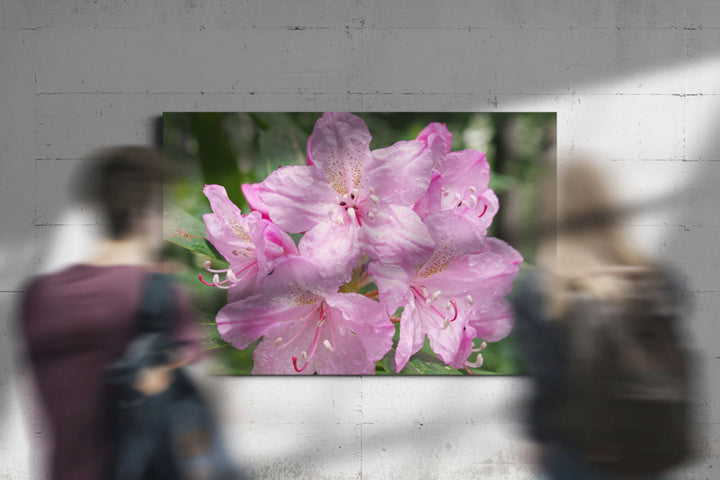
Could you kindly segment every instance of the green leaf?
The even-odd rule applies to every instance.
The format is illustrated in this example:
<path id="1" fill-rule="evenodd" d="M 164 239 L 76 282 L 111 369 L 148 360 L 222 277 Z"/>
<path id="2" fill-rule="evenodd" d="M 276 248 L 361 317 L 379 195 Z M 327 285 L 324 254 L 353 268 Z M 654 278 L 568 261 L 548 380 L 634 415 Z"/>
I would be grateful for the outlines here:
<path id="1" fill-rule="evenodd" d="M 203 177 L 203 182 L 207 184 L 221 184 L 226 188 L 229 197 L 235 204 L 240 204 L 243 199 L 241 188 L 241 176 L 237 162 L 237 152 L 229 137 L 226 129 L 229 116 L 224 113 L 205 112 L 188 115 L 189 122 L 198 144 L 198 156 Z"/>
<path id="2" fill-rule="evenodd" d="M 205 224 L 200 220 L 196 218 L 172 204 L 166 204 L 163 216 L 163 237 L 167 241 L 191 251 L 205 255 L 213 259 L 219 260 L 224 262 L 225 260 L 205 238 L 206 233 Z"/>
<path id="3" fill-rule="evenodd" d="M 279 113 L 254 113 L 250 115 L 260 128 L 259 136 L 259 148 L 262 155 L 262 161 L 256 163 L 254 174 L 257 178 L 264 179 L 281 165 L 306 165 L 306 147 L 308 136 L 296 122 L 291 114 Z"/>
<path id="4" fill-rule="evenodd" d="M 401 375 L 461 375 L 461 372 L 454 368 L 443 363 L 433 355 L 430 355 L 421 350 L 410 359 L 404 369 L 402 370 Z"/>
<path id="5" fill-rule="evenodd" d="M 399 375 L 460 375 L 461 372 L 448 365 L 444 364 L 434 355 L 421 350 L 412 356 Z M 376 365 L 376 374 L 383 374 L 388 375 L 395 374 L 396 365 L 394 360 L 396 351 L 394 346 Z"/>

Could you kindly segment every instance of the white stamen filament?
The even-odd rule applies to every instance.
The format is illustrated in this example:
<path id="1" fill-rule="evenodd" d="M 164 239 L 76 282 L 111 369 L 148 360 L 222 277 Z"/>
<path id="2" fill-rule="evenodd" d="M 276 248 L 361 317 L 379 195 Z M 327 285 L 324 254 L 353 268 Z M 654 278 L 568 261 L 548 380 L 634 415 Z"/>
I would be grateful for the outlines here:
<path id="1" fill-rule="evenodd" d="M 467 295 L 468 304 L 471 306 L 474 304 L 474 300 L 472 296 L 471 295 Z"/>
<path id="2" fill-rule="evenodd" d="M 441 291 L 437 290 L 439 291 L 435 291 L 432 296 L 431 299 L 433 301 L 437 300 L 437 298 L 439 298 L 441 294 Z"/>
<path id="3" fill-rule="evenodd" d="M 448 328 L 451 322 L 451 320 L 447 318 L 445 318 L 443 325 L 443 329 L 444 329 Z"/>
<path id="4" fill-rule="evenodd" d="M 423 296 L 427 297 L 429 294 L 429 293 L 426 287 L 422 287 L 422 290 Z"/>
<path id="5" fill-rule="evenodd" d="M 371 199 L 373 203 L 378 204 L 379 202 L 379 198 L 374 194 L 370 194 L 370 199 Z"/>
<path id="6" fill-rule="evenodd" d="M 274 345 L 277 347 L 279 347 L 283 340 L 283 338 L 281 337 L 277 337 L 274 341 Z"/>
<path id="7" fill-rule="evenodd" d="M 354 208 L 348 208 L 346 211 L 351 218 L 353 222 L 356 222 L 356 213 Z"/>
<path id="8" fill-rule="evenodd" d="M 238 280 L 234 272 L 230 269 L 228 269 L 227 272 L 227 278 L 233 283 L 237 283 L 238 281 Z"/>
<path id="9" fill-rule="evenodd" d="M 369 193 L 371 194 L 375 194 L 375 191 L 373 187 L 369 187 Z"/>
<path id="10" fill-rule="evenodd" d="M 367 216 L 371 221 L 375 219 L 375 217 L 373 213 L 371 212 L 367 212 Z"/>
<path id="11" fill-rule="evenodd" d="M 472 208 L 474 208 L 476 207 L 478 202 L 478 198 L 474 195 L 471 194 L 470 196 L 472 203 Z"/>
<path id="12" fill-rule="evenodd" d="M 457 202 L 461 202 L 462 198 L 459 193 L 457 193 L 456 191 L 455 196 Z"/>
<path id="13" fill-rule="evenodd" d="M 478 348 L 474 348 L 473 347 L 472 352 L 480 352 L 484 350 L 487 346 L 487 342 L 483 341 Z"/>
<path id="14" fill-rule="evenodd" d="M 204 263 L 204 267 L 208 272 L 213 273 L 219 274 L 228 272 L 230 270 L 228 269 L 214 269 L 210 268 L 211 266 L 211 262 L 209 261 L 205 261 Z"/>
<path id="15" fill-rule="evenodd" d="M 308 356 L 306 351 L 302 351 L 300 356 L 303 362 L 307 362 L 308 360 Z"/>
<path id="16" fill-rule="evenodd" d="M 476 193 L 476 188 L 474 186 L 470 186 L 468 189 L 469 192 L 473 195 L 477 194 Z"/>
<path id="17" fill-rule="evenodd" d="M 473 368 L 478 368 L 482 367 L 484 360 L 482 355 L 478 354 L 476 359 L 475 362 L 471 362 L 467 361 L 465 363 L 466 366 Z"/>
<path id="18" fill-rule="evenodd" d="M 331 352 L 335 352 L 335 351 L 334 347 L 330 344 L 329 340 L 325 339 L 327 340 L 324 340 L 323 345 Z"/>

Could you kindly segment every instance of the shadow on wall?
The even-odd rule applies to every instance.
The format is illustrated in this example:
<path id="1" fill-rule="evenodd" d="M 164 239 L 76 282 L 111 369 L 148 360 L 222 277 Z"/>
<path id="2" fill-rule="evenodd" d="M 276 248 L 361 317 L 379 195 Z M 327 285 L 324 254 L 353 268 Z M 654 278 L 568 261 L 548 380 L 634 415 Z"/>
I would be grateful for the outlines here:
<path id="1" fill-rule="evenodd" d="M 710 141 L 703 145 L 692 145 L 698 150 L 685 152 L 686 156 L 683 166 L 689 181 L 682 192 L 674 209 L 677 213 L 664 229 L 666 233 L 657 245 L 657 255 L 676 267 L 685 279 L 687 301 L 690 313 L 682 326 L 684 334 L 696 354 L 693 382 L 696 389 L 696 416 L 701 444 L 698 461 L 693 467 L 698 470 L 697 474 L 707 475 L 707 468 L 712 468 L 712 459 L 718 459 L 716 446 L 719 432 L 717 428 L 720 414 L 717 410 L 717 401 L 720 390 L 720 331 L 717 327 L 717 315 L 720 310 L 720 211 L 718 207 L 720 203 L 720 136 L 709 134 Z M 713 113 L 693 120 L 703 132 L 717 132 L 720 128 L 720 97 L 714 96 L 705 97 L 703 111 Z"/>
<path id="2" fill-rule="evenodd" d="M 700 378 L 712 382 L 705 387 L 711 395 L 720 390 L 719 375 L 702 376 L 712 367 L 717 372 L 720 338 L 713 321 L 720 304 L 718 281 L 720 241 L 720 221 L 718 217 L 720 168 L 720 138 L 714 136 L 692 158 L 685 156 L 683 164 L 692 183 L 672 196 L 673 213 L 664 217 L 666 224 L 655 226 L 664 233 L 654 252 L 667 261 L 680 267 L 685 274 L 689 288 L 688 295 L 695 305 L 695 312 L 688 330 L 701 352 L 703 369 L 699 371 Z M 647 19 L 659 14 L 624 4 L 617 11 L 616 22 L 598 33 L 610 37 L 617 43 L 616 56 L 604 59 L 604 68 L 596 67 L 598 60 L 587 60 L 591 65 L 568 65 L 574 53 L 566 35 L 568 30 L 561 29 L 523 47 L 528 47 L 518 60 L 502 60 L 501 65 L 486 64 L 500 78 L 515 78 L 514 92 L 565 92 L 569 85 L 575 88 L 588 87 L 663 69 L 685 67 L 688 59 L 686 40 L 698 28 L 687 19 L 671 37 L 677 37 L 681 48 L 662 48 L 658 46 L 658 38 L 667 39 L 666 29 L 648 30 L 631 29 L 637 20 L 647 23 Z M 55 176 L 48 170 L 49 182 L 58 192 L 50 204 L 40 205 L 45 211 L 36 210 L 35 237 L 29 238 L 24 232 L 4 231 L 0 248 L 0 267 L 6 267 L 12 251 L 31 256 L 38 252 L 39 261 L 29 260 L 28 264 L 36 263 L 43 272 L 54 268 L 53 261 L 64 264 L 80 258 L 89 247 L 81 241 L 97 225 L 82 207 L 73 204 L 59 187 L 66 180 Z M 298 444 L 298 451 L 285 453 L 282 458 L 267 460 L 295 462 L 313 460 L 318 464 L 327 459 L 328 452 L 319 451 L 309 457 Z M 396 443 L 408 442 L 413 433 L 404 424 L 401 430 L 390 429 L 377 435 Z M 699 45 L 693 53 L 693 59 L 698 60 L 718 54 L 717 44 Z M 5 430 L 9 388 L 0 389 L 0 430 Z M 10 365 L 8 344 L 13 337 L 4 334 L 1 346 L 2 365 Z M 697 127 L 706 132 L 716 132 L 720 127 L 720 115 Z M 49 238 L 46 234 L 49 226 L 68 233 L 59 239 Z M 514 28 L 498 35 L 514 43 L 520 38 Z M 9 385 L 11 368 L 1 368 L 0 385 Z M 544 76 L 540 79 L 531 69 L 541 63 Z M 532 18 L 527 12 L 519 12 L 519 25 L 527 24 L 522 18 Z M 441 435 L 440 430 L 452 428 L 452 424 L 444 424 L 432 434 Z M 484 48 L 503 50 L 499 44 L 488 43 Z M 72 232 L 69 224 L 80 224 L 83 228 Z M 582 17 L 585 12 L 574 10 L 572 17 Z M 45 166 L 40 165 L 35 174 L 40 176 Z M 663 208 L 662 203 L 641 208 Z M 73 211 L 85 216 L 73 219 Z M 51 159 L 46 162 L 61 162 L 66 160 Z M 698 98 L 704 102 L 715 101 L 702 97 Z M 6 311 L 12 311 L 8 305 L 3 305 Z M 23 276 L 38 272 L 26 271 Z M 402 65 L 397 65 L 397 70 L 402 72 Z M 706 415 L 702 421 L 711 421 Z"/>

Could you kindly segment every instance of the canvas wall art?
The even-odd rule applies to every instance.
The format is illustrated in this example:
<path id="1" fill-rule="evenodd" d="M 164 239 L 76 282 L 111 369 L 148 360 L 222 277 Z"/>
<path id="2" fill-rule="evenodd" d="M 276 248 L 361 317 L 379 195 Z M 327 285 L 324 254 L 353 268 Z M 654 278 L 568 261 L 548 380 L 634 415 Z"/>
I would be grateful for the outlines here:
<path id="1" fill-rule="evenodd" d="M 513 315 L 507 297 L 520 270 L 532 260 L 533 199 L 537 177 L 553 166 L 555 113 L 348 113 L 242 113 L 166 113 L 163 117 L 163 144 L 170 174 L 165 201 L 165 255 L 193 295 L 204 330 L 204 343 L 212 358 L 212 373 L 231 375 L 469 375 L 516 374 L 524 370 L 513 347 Z"/>

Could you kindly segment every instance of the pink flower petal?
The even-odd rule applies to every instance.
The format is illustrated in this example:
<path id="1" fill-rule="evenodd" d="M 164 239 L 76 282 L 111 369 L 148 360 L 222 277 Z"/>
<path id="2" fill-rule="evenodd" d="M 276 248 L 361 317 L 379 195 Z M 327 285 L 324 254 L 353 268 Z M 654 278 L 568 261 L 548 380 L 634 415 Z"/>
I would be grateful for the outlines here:
<path id="1" fill-rule="evenodd" d="M 489 342 L 496 342 L 506 337 L 512 330 L 514 322 L 514 318 L 512 308 L 509 302 L 503 298 L 494 298 L 487 302 L 478 302 L 474 308 L 468 314 L 469 322 L 475 329 L 479 337 Z"/>
<path id="2" fill-rule="evenodd" d="M 427 192 L 415 205 L 413 209 L 423 220 L 433 212 L 439 212 L 441 208 L 442 183 L 440 175 L 434 175 L 431 180 Z"/>
<path id="3" fill-rule="evenodd" d="M 471 339 L 467 339 L 465 333 L 467 322 L 459 318 L 445 327 L 434 319 L 428 319 L 425 326 L 425 330 L 429 340 L 433 352 L 445 363 L 450 365 L 455 368 L 462 368 L 466 359 L 470 355 L 472 348 L 472 343 Z"/>
<path id="4" fill-rule="evenodd" d="M 262 219 L 257 213 L 253 216 L 248 218 L 248 227 L 252 242 L 256 247 L 257 259 L 260 272 L 264 275 L 268 273 L 273 267 L 274 261 L 286 254 L 298 255 L 298 250 L 292 238 L 273 223 L 268 220 Z"/>
<path id="5" fill-rule="evenodd" d="M 378 287 L 380 303 L 385 307 L 386 311 L 389 315 L 393 315 L 396 310 L 406 304 L 412 296 L 409 286 L 415 274 L 414 266 L 404 267 L 400 265 L 386 265 L 376 261 L 368 265 L 368 273 L 372 276 L 377 287 Z"/>
<path id="6" fill-rule="evenodd" d="M 269 219 L 269 211 L 268 207 L 260 198 L 260 194 L 263 190 L 263 183 L 256 183 L 254 184 L 242 184 L 241 189 L 245 197 L 245 198 L 252 210 L 260 212 L 263 218 Z"/>
<path id="7" fill-rule="evenodd" d="M 430 291 L 442 291 L 461 299 L 465 299 L 467 295 L 479 299 L 491 296 L 503 296 L 510 293 L 513 281 L 519 269 L 519 263 L 523 260 L 518 252 L 504 242 L 494 238 L 486 238 L 480 252 L 460 257 L 449 263 L 441 273 L 424 277 L 418 276 L 420 282 Z"/>
<path id="8" fill-rule="evenodd" d="M 395 329 L 381 306 L 378 302 L 356 293 L 337 294 L 326 296 L 326 303 L 334 310 L 332 320 L 348 329 L 348 339 L 357 338 L 364 349 L 363 356 L 373 363 L 381 359 L 390 350 Z M 338 337 L 336 348 L 342 350 L 341 341 Z"/>
<path id="9" fill-rule="evenodd" d="M 336 279 L 338 285 L 349 281 L 353 270 L 360 260 L 361 252 L 358 246 L 358 228 L 350 224 L 339 225 L 333 222 L 319 224 L 304 235 L 300 242 L 300 250 L 303 256 L 313 260 L 323 267 L 326 274 Z"/>
<path id="10" fill-rule="evenodd" d="M 417 140 L 423 142 L 431 153 L 435 172 L 439 171 L 442 160 L 451 150 L 452 136 L 445 124 L 434 122 L 427 125 L 418 135 Z"/>
<path id="11" fill-rule="evenodd" d="M 289 233 L 300 233 L 309 230 L 328 217 L 328 212 L 335 202 L 335 195 L 322 178 L 322 173 L 315 166 L 286 166 L 272 172 L 263 183 L 259 195 L 260 199 L 268 208 L 269 215 L 273 222 Z"/>
<path id="12" fill-rule="evenodd" d="M 294 305 L 280 301 L 270 301 L 265 295 L 256 295 L 239 301 L 228 304 L 221 309 L 215 319 L 218 326 L 218 331 L 224 340 L 239 349 L 247 348 L 252 342 L 272 331 L 276 323 L 293 319 L 299 319 L 309 314 L 317 306 L 313 304 L 306 304 Z"/>
<path id="13" fill-rule="evenodd" d="M 308 157 L 324 174 L 326 181 L 335 192 L 340 195 L 350 192 L 354 189 L 360 189 L 362 178 L 362 173 L 370 157 L 369 147 L 371 139 L 370 133 L 362 119 L 350 113 L 325 113 L 316 123 L 311 137 L 309 141 Z"/>
<path id="14" fill-rule="evenodd" d="M 395 358 L 396 368 L 397 373 L 401 372 L 406 365 L 411 356 L 422 348 L 424 341 L 425 333 L 422 329 L 423 322 L 420 317 L 421 313 L 417 309 L 417 305 L 412 298 L 405 307 L 401 316 L 400 329 L 400 338 L 398 342 Z"/>
<path id="15" fill-rule="evenodd" d="M 397 264 L 405 262 L 419 263 L 429 257 L 432 251 L 434 244 L 427 229 L 415 212 L 408 207 L 389 205 L 379 210 L 373 221 L 364 223 L 360 231 L 361 248 L 373 258 L 377 259 L 386 264 Z"/>
<path id="16" fill-rule="evenodd" d="M 366 167 L 367 185 L 372 186 L 377 196 L 385 202 L 405 206 L 411 206 L 421 198 L 427 192 L 431 176 L 432 158 L 421 141 L 400 141 L 389 147 L 372 151 L 372 159 Z"/>
<path id="17" fill-rule="evenodd" d="M 244 261 L 242 253 L 247 249 L 254 249 L 248 230 L 246 217 L 242 215 L 240 209 L 229 200 L 225 188 L 219 185 L 205 185 L 203 191 L 210 203 L 213 213 L 202 216 L 206 225 L 208 239 L 226 259 L 231 263 L 236 260 L 240 262 Z"/>

